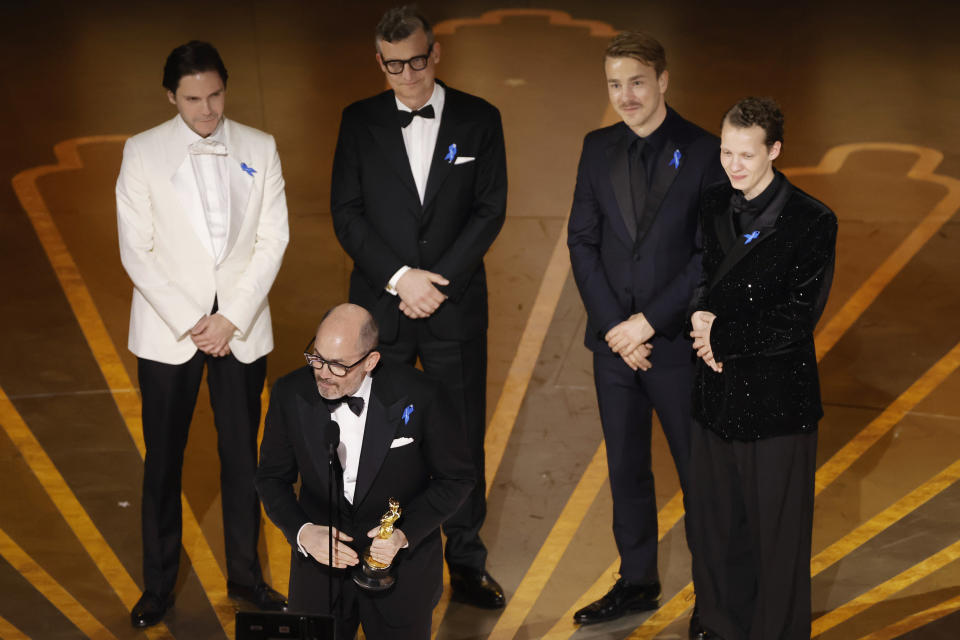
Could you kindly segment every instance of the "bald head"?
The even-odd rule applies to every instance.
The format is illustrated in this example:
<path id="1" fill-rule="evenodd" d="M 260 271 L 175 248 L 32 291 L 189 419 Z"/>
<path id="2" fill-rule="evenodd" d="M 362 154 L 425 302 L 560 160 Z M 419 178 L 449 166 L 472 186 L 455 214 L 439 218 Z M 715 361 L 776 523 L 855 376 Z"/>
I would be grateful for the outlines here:
<path id="1" fill-rule="evenodd" d="M 339 305 L 329 310 L 322 319 L 317 330 L 314 346 L 317 355 L 328 362 L 351 366 L 345 376 L 334 376 L 328 368 L 314 369 L 319 391 L 323 397 L 330 399 L 353 394 L 361 384 L 364 375 L 372 371 L 379 360 L 379 353 L 375 350 L 378 340 L 378 329 L 374 320 L 367 310 L 357 305 L 347 303 Z"/>
<path id="2" fill-rule="evenodd" d="M 317 329 L 317 342 L 321 343 L 321 333 L 326 338 L 333 338 L 344 346 L 352 344 L 358 352 L 366 352 L 375 348 L 379 339 L 377 326 L 371 314 L 361 306 L 349 303 L 344 303 L 332 308 L 325 313 Z"/>

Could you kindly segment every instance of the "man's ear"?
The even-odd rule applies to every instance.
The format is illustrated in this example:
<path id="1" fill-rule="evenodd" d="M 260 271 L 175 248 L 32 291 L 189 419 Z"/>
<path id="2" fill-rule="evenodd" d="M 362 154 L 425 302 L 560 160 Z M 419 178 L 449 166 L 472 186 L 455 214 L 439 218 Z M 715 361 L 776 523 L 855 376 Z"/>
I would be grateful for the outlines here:
<path id="1" fill-rule="evenodd" d="M 168 99 L 171 104 L 176 105 L 176 100 L 174 92 L 167 90 L 167 95 Z"/>
<path id="2" fill-rule="evenodd" d="M 380 359 L 381 355 L 379 351 L 372 351 L 369 355 L 364 365 L 364 369 L 365 373 L 370 373 L 377 365 Z"/>
<path id="3" fill-rule="evenodd" d="M 779 156 L 781 151 L 782 145 L 780 141 L 776 141 L 769 149 L 768 157 L 770 161 L 774 160 Z"/>

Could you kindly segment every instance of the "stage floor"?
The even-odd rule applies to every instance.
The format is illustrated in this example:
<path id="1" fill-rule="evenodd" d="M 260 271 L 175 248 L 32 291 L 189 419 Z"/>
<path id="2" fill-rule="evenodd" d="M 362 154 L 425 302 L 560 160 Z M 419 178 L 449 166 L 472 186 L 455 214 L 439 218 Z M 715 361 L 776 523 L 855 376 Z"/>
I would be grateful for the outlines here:
<path id="1" fill-rule="evenodd" d="M 960 46 L 955 35 L 960 8 L 939 2 L 847 4 L 821 2 L 749 9 L 743 3 L 577 2 L 429 2 L 419 4 L 433 20 L 444 52 L 437 75 L 452 86 L 484 97 L 501 109 L 506 137 L 510 187 L 507 223 L 486 260 L 490 292 L 487 461 L 490 512 L 482 535 L 490 550 L 488 568 L 508 592 L 507 609 L 491 613 L 449 602 L 449 589 L 434 613 L 438 639 L 685 638 L 692 593 L 677 479 L 661 432 L 654 435 L 664 597 L 660 610 L 577 630 L 571 613 L 606 591 L 616 578 L 617 555 L 610 529 L 611 503 L 589 355 L 582 343 L 585 314 L 570 273 L 564 233 L 584 133 L 612 121 L 602 75 L 602 49 L 616 29 L 642 28 L 656 34 L 667 48 L 670 72 L 669 105 L 714 132 L 725 109 L 744 95 L 774 95 L 786 114 L 786 142 L 778 166 L 800 187 L 832 206 L 841 221 L 834 290 L 817 335 L 825 413 L 820 429 L 813 561 L 814 635 L 827 640 L 960 638 L 960 224 Z M 160 84 L 163 60 L 172 47 L 195 37 L 215 43 L 230 70 L 227 116 L 275 135 L 283 162 L 292 238 L 270 299 L 277 347 L 269 358 L 268 383 L 302 364 L 301 351 L 325 309 L 346 299 L 350 262 L 335 240 L 329 213 L 329 176 L 341 109 L 385 87 L 373 56 L 373 28 L 386 3 L 237 2 L 226 3 L 5 3 L 0 10 L 0 119 L 0 305 L 0 638 L 128 638 L 142 636 L 129 625 L 128 611 L 140 594 L 140 495 L 142 456 L 135 360 L 126 348 L 131 287 L 117 256 L 114 190 L 124 138 L 174 116 Z M 204 388 L 192 426 L 184 473 L 185 547 L 175 607 L 150 638 L 232 638 L 235 606 L 226 596 L 215 433 Z M 290 547 L 270 522 L 264 522 L 261 555 L 269 582 L 286 591 Z"/>

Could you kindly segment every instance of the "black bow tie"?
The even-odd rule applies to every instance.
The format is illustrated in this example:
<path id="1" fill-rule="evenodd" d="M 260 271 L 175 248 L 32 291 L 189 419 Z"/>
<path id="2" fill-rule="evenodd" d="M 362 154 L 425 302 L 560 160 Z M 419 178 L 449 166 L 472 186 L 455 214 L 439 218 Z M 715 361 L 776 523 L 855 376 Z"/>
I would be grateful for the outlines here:
<path id="1" fill-rule="evenodd" d="M 343 396 L 336 399 L 330 399 L 322 398 L 329 411 L 332 413 L 344 403 L 346 403 L 351 411 L 357 416 L 359 417 L 363 411 L 364 405 L 364 398 L 357 396 Z"/>
<path id="2" fill-rule="evenodd" d="M 731 197 L 730 204 L 731 208 L 735 214 L 739 215 L 755 213 L 757 210 L 754 204 L 745 198 L 742 192 L 736 190 Z"/>
<path id="3" fill-rule="evenodd" d="M 410 124 L 415 116 L 419 116 L 423 118 L 433 119 L 435 115 L 433 106 L 429 104 L 418 110 L 407 111 L 403 110 L 398 110 L 398 114 L 401 127 L 404 128 Z"/>

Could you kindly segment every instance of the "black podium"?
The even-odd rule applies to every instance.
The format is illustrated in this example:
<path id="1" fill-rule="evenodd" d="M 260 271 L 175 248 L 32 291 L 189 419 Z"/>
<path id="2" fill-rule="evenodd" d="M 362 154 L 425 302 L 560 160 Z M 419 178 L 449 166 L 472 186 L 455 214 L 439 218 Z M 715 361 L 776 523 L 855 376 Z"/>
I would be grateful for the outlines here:
<path id="1" fill-rule="evenodd" d="M 237 612 L 236 617 L 236 640 L 283 640 L 287 639 L 306 640 L 335 640 L 335 626 L 334 617 L 327 615 L 314 615 L 287 613 Z"/>

